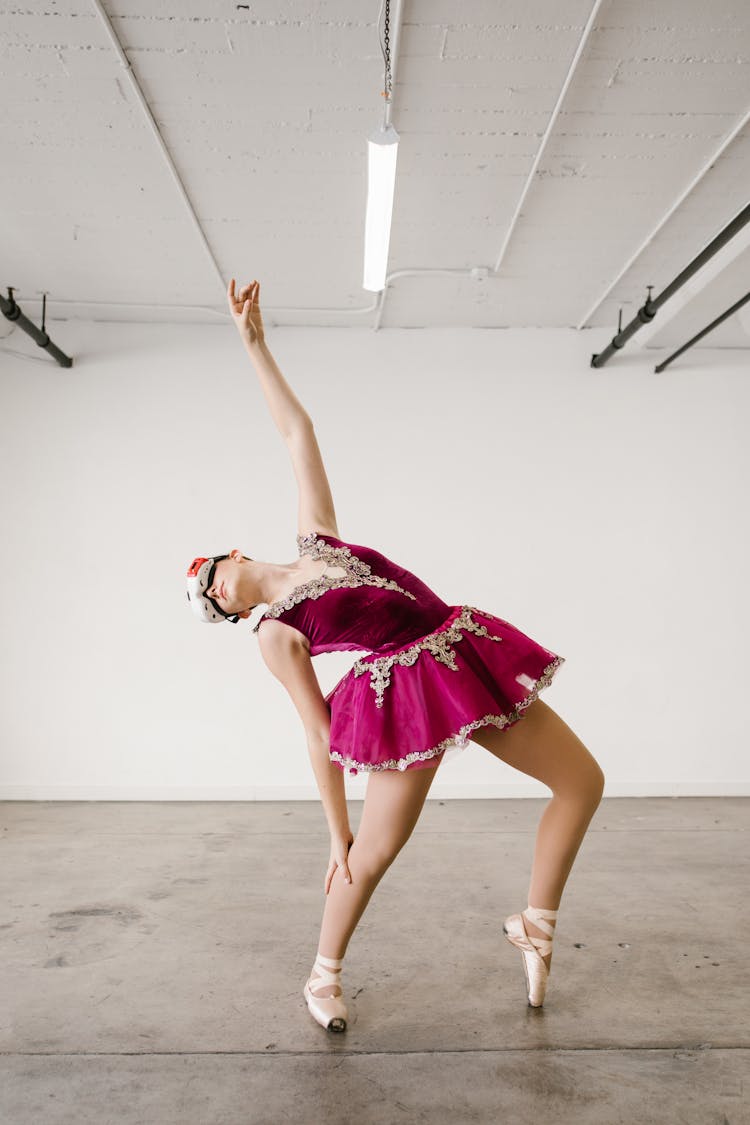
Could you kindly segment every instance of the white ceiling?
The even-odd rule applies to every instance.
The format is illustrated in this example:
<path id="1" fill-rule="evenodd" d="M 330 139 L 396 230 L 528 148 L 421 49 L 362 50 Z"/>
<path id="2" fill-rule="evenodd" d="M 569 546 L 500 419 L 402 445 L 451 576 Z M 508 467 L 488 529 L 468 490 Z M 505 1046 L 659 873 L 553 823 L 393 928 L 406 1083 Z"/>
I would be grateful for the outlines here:
<path id="1" fill-rule="evenodd" d="M 378 32 L 379 0 L 260 0 L 246 4 L 182 0 L 81 0 L 49 0 L 0 12 L 0 87 L 3 104 L 2 215 L 0 219 L 1 292 L 11 285 L 24 312 L 39 323 L 42 292 L 47 292 L 47 324 L 60 319 L 220 322 L 226 315 L 225 281 L 259 279 L 268 324 L 413 327 L 434 325 L 588 327 L 599 351 L 615 331 L 620 306 L 625 324 L 643 302 L 648 283 L 657 295 L 750 199 L 750 7 L 746 0 L 472 0 L 403 0 L 400 34 L 393 28 L 398 0 L 391 0 L 391 45 L 398 50 L 391 119 L 401 136 L 389 264 L 392 277 L 383 296 L 362 290 L 367 135 L 383 120 L 383 63 Z M 750 289 L 750 238 L 705 285 L 699 277 L 671 316 L 667 304 L 647 332 L 649 345 L 678 346 Z M 706 346 L 750 346 L 750 319 L 747 306 L 704 340 Z M 470 276 L 476 267 L 490 270 L 484 281 Z"/>

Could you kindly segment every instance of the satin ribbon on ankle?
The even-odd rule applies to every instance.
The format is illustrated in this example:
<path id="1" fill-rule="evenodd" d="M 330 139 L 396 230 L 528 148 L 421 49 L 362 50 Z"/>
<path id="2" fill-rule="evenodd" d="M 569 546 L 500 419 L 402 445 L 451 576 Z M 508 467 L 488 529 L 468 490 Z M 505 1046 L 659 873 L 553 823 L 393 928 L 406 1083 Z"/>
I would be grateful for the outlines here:
<path id="1" fill-rule="evenodd" d="M 540 938 L 527 934 L 529 940 L 539 951 L 541 956 L 546 956 L 551 953 L 553 945 L 552 938 L 555 929 L 546 919 L 552 920 L 557 918 L 559 911 L 534 907 L 530 905 L 521 913 L 530 921 L 545 933 L 549 934 L 549 939 Z"/>

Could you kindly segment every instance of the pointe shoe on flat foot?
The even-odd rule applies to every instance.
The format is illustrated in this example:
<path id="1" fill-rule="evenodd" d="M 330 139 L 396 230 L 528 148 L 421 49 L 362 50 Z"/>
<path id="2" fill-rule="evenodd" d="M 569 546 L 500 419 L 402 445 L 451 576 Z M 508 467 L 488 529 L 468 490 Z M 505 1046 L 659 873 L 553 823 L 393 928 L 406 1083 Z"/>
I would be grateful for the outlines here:
<path id="1" fill-rule="evenodd" d="M 510 943 L 521 951 L 527 986 L 527 997 L 529 1006 L 542 1007 L 549 976 L 549 971 L 543 957 L 551 953 L 554 927 L 549 923 L 557 918 L 558 910 L 549 910 L 528 906 L 522 913 L 509 916 L 503 926 L 503 932 Z M 550 935 L 549 939 L 539 938 L 528 934 L 524 923 L 524 916 L 537 927 Z"/>
<path id="2" fill-rule="evenodd" d="M 310 976 L 302 991 L 310 1012 L 319 1024 L 330 1031 L 341 1032 L 346 1030 L 348 1015 L 347 1009 L 343 1001 L 339 980 L 343 959 L 326 958 L 318 953 L 313 968 L 317 976 Z M 334 985 L 339 987 L 338 994 L 327 997 L 316 995 L 325 985 Z"/>

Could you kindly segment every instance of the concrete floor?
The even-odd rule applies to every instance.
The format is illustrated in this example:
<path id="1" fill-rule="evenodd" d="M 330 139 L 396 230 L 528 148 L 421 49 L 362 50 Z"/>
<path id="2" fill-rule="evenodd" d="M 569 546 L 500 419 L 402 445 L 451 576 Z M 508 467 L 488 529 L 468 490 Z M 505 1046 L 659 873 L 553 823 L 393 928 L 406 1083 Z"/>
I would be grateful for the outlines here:
<path id="1" fill-rule="evenodd" d="M 300 993 L 316 949 L 328 841 L 323 812 L 317 803 L 159 803 L 7 802 L 0 805 L 3 850 L 0 932 L 0 1122 L 4 1125 L 132 1125 L 218 1125 L 451 1123 L 507 1121 L 511 1125 L 657 1125 L 743 1125 L 750 1122 L 750 972 L 746 941 L 750 918 L 748 836 L 750 799 L 732 798 L 605 799 L 597 812 L 566 887 L 556 933 L 554 963 L 544 1010 L 527 1008 L 520 954 L 501 937 L 502 918 L 525 905 L 534 834 L 545 800 L 428 801 L 414 834 L 378 888 L 348 950 L 343 981 L 351 1018 L 347 1034 L 334 1036 L 313 1023 Z M 355 833 L 362 803 L 351 801 Z"/>

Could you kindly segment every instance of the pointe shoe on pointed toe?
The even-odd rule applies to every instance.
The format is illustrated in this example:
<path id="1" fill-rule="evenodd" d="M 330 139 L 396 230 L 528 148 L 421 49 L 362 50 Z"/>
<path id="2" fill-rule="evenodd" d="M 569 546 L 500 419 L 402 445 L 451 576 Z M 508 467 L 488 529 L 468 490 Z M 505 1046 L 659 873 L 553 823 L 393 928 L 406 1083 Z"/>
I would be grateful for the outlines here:
<path id="1" fill-rule="evenodd" d="M 549 976 L 549 970 L 543 958 L 551 953 L 554 927 L 549 923 L 557 918 L 558 910 L 548 910 L 529 906 L 522 913 L 509 916 L 503 926 L 503 932 L 510 943 L 521 951 L 526 979 L 528 1005 L 534 1007 L 542 1007 Z M 539 938 L 528 934 L 524 922 L 524 917 L 551 936 L 547 938 Z"/>
<path id="2" fill-rule="evenodd" d="M 310 1012 L 318 1023 L 329 1031 L 342 1032 L 346 1030 L 348 1015 L 347 1008 L 343 1001 L 340 983 L 340 975 L 343 959 L 326 958 L 318 953 L 313 967 L 317 977 L 310 976 L 304 987 L 303 992 Z M 317 995 L 327 985 L 338 986 L 338 993 L 328 997 Z"/>

